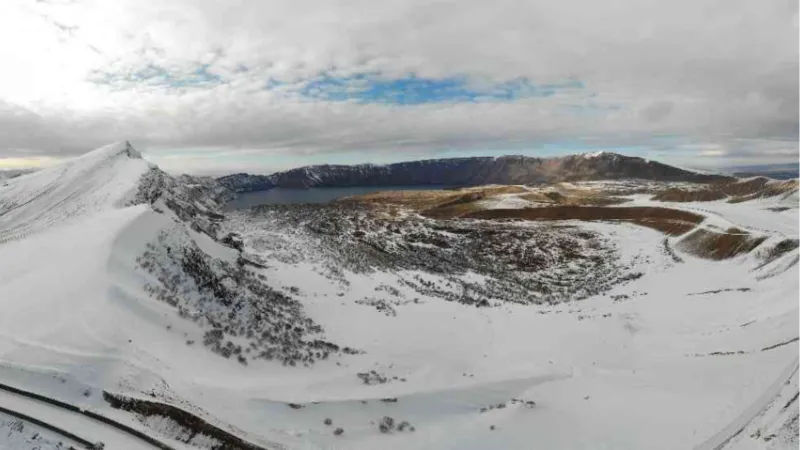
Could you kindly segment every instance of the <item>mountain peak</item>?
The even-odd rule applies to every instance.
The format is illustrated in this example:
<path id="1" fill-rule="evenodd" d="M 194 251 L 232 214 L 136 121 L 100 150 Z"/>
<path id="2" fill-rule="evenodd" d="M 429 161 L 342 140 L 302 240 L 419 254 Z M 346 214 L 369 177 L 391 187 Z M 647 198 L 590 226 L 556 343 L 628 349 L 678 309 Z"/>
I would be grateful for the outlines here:
<path id="1" fill-rule="evenodd" d="M 592 152 L 587 152 L 582 154 L 583 157 L 588 158 L 593 158 L 607 156 L 612 154 L 612 153 L 605 151 L 596 151 Z"/>
<path id="2" fill-rule="evenodd" d="M 124 156 L 133 159 L 142 159 L 141 153 L 134 148 L 129 141 L 126 140 L 122 141 L 118 141 L 104 146 L 88 152 L 77 158 L 83 160 L 92 159 L 99 159 L 117 156 Z"/>
<path id="3" fill-rule="evenodd" d="M 128 140 L 124 141 L 124 149 L 120 152 L 131 158 L 138 159 L 142 159 L 142 156 L 140 152 L 135 149 L 134 148 L 130 143 Z"/>
<path id="4" fill-rule="evenodd" d="M 0 225 L 8 239 L 41 231 L 62 223 L 72 222 L 76 219 L 117 208 L 128 204 L 139 189 L 142 176 L 153 168 L 128 141 L 120 141 L 96 149 L 77 157 L 9 181 L 3 184 L 2 193 L 8 203 L 0 206 Z"/>

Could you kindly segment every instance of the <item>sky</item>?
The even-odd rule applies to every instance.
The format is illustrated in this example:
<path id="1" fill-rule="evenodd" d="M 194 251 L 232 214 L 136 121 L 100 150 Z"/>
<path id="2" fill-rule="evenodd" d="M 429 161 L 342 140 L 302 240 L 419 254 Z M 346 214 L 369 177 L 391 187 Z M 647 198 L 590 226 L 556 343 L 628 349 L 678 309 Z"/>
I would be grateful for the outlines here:
<path id="1" fill-rule="evenodd" d="M 308 164 L 384 162 L 440 157 L 516 154 L 549 156 L 605 149 L 695 168 L 798 161 L 798 2 L 794 0 L 447 0 L 1 0 L 0 13 L 0 168 L 43 167 L 114 141 L 127 140 L 166 171 L 203 174 L 265 173 Z"/>

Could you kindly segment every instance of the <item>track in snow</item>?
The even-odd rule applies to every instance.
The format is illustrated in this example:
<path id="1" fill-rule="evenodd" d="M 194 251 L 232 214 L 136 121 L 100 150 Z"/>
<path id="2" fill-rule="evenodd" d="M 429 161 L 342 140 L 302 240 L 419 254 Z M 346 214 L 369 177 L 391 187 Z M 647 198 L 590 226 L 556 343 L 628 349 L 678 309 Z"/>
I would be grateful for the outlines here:
<path id="1" fill-rule="evenodd" d="M 50 431 L 88 449 L 93 449 L 94 445 L 91 441 L 76 435 L 68 431 L 51 424 L 22 413 L 0 406 L 0 413 L 29 423 Z"/>
<path id="2" fill-rule="evenodd" d="M 76 440 L 82 444 L 88 441 L 78 437 L 75 433 L 86 436 L 90 436 L 97 441 L 105 443 L 107 449 L 144 450 L 151 450 L 155 448 L 166 450 L 175 450 L 175 449 L 127 426 L 90 411 L 84 410 L 76 406 L 49 399 L 40 395 L 20 390 L 0 383 L 0 405 L 12 415 L 24 415 L 41 423 L 31 422 L 68 436 L 60 431 L 65 430 L 73 435 L 70 439 Z"/>
<path id="3" fill-rule="evenodd" d="M 778 395 L 783 387 L 800 368 L 800 358 L 795 358 L 793 362 L 788 365 L 781 374 L 765 392 L 752 404 L 747 408 L 727 426 L 711 437 L 699 445 L 694 448 L 694 450 L 722 450 L 732 440 L 744 430 Z"/>

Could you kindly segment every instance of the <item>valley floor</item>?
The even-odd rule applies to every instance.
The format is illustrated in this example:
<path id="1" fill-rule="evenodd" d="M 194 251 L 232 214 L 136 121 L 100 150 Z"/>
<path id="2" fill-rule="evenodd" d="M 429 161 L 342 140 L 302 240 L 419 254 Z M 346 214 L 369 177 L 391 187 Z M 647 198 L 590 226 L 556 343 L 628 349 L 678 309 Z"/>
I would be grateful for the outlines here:
<path id="1" fill-rule="evenodd" d="M 354 278 L 345 296 L 332 298 L 324 277 L 305 267 L 275 265 L 271 270 L 288 286 L 301 286 L 310 315 L 321 322 L 332 340 L 360 345 L 367 353 L 336 366 L 284 379 L 279 375 L 275 386 L 261 386 L 249 395 L 302 403 L 320 402 L 296 411 L 278 411 L 267 420 L 279 430 L 291 429 L 297 438 L 330 446 L 329 430 L 320 425 L 326 416 L 347 430 L 345 448 L 528 448 L 532 445 L 543 448 L 698 448 L 753 403 L 792 366 L 796 366 L 797 342 L 768 350 L 761 350 L 797 338 L 796 270 L 759 281 L 750 257 L 715 263 L 684 254 L 678 263 L 662 251 L 660 233 L 631 225 L 580 224 L 620 242 L 622 258 L 637 262 L 645 276 L 597 297 L 553 306 L 511 305 L 477 309 L 435 300 L 398 307 L 395 317 L 347 301 L 367 294 L 383 283 L 392 284 L 392 276 Z M 385 415 L 408 421 L 416 426 L 415 435 L 381 436 L 370 423 Z M 374 370 L 390 379 L 385 385 L 361 386 L 352 373 Z M 397 396 L 397 403 L 380 403 L 380 399 Z M 537 402 L 533 409 L 513 399 Z M 297 422 L 313 424 L 298 429 Z"/>

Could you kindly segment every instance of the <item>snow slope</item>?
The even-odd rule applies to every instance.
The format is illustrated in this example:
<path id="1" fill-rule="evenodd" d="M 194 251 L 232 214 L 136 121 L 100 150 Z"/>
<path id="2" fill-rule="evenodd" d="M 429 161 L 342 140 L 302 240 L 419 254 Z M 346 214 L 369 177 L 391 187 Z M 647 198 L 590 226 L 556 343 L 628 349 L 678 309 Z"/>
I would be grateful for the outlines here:
<path id="1" fill-rule="evenodd" d="M 62 164 L 9 180 L 0 185 L 0 242 L 24 237 L 61 223 L 75 220 L 121 206 L 132 199 L 140 178 L 151 166 L 141 159 L 141 155 L 126 142 L 108 145 Z"/>
<path id="2" fill-rule="evenodd" d="M 248 269 L 261 274 L 270 286 L 300 300 L 306 314 L 323 328 L 325 339 L 362 350 L 361 354 L 337 354 L 310 367 L 288 367 L 274 361 L 252 360 L 246 366 L 215 354 L 201 345 L 204 330 L 144 287 L 158 281 L 136 264 L 137 257 L 166 233 L 162 246 L 191 242 L 209 256 L 234 264 L 239 253 L 185 222 L 161 200 L 133 205 L 143 179 L 152 169 L 126 142 L 105 147 L 70 162 L 9 181 L 0 194 L 0 381 L 97 410 L 183 449 L 179 431 L 159 417 L 143 418 L 111 408 L 100 398 L 102 389 L 174 404 L 266 448 L 311 449 L 531 449 L 703 449 L 721 442 L 729 448 L 790 448 L 798 442 L 792 431 L 778 439 L 727 439 L 739 429 L 782 429 L 785 413 L 769 409 L 796 390 L 796 380 L 787 394 L 781 377 L 792 377 L 798 350 L 798 276 L 795 250 L 767 264 L 755 252 L 724 261 L 709 261 L 678 252 L 678 259 L 664 251 L 663 234 L 629 224 L 569 223 L 607 236 L 617 246 L 619 258 L 634 265 L 644 275 L 605 294 L 580 301 L 549 306 L 499 303 L 487 309 L 422 296 L 400 283 L 398 273 L 342 274 L 343 279 L 331 279 L 320 265 L 326 255 L 303 255 L 307 238 L 299 230 L 263 228 L 261 223 L 238 224 L 249 253 L 263 240 L 275 243 L 297 259 L 281 259 L 262 253 L 265 267 Z M 742 226 L 797 237 L 793 215 L 769 229 L 773 214 L 758 203 L 707 207 L 704 215 Z M 419 300 L 395 304 L 396 316 L 357 301 L 367 298 Z M 377 424 L 386 415 L 415 427 L 381 433 Z M 356 375 L 373 371 L 386 381 L 366 384 Z M 106 436 L 106 449 L 130 448 L 113 436 Z M 418 274 L 436 284 L 441 281 L 435 274 Z"/>
<path id="3" fill-rule="evenodd" d="M 378 277 L 349 278 L 352 288 L 344 297 L 330 299 L 330 284 L 302 265 L 272 263 L 269 272 L 288 285 L 300 286 L 310 299 L 307 307 L 335 339 L 358 343 L 368 352 L 362 359 L 348 362 L 351 372 L 373 370 L 408 380 L 365 387 L 347 380 L 348 368 L 332 368 L 303 380 L 281 380 L 276 388 L 259 387 L 262 396 L 289 401 L 322 401 L 297 412 L 278 410 L 268 421 L 292 429 L 299 417 L 315 423 L 330 415 L 351 434 L 344 448 L 528 448 L 532 442 L 546 448 L 691 448 L 722 428 L 774 380 L 797 351 L 796 344 L 761 353 L 759 349 L 797 336 L 796 273 L 788 272 L 784 278 L 756 281 L 751 258 L 715 263 L 684 255 L 684 263 L 674 263 L 658 249 L 659 233 L 628 225 L 583 225 L 599 229 L 623 242 L 624 258 L 650 258 L 645 277 L 602 297 L 554 307 L 507 306 L 477 310 L 435 301 L 398 308 L 397 317 L 388 317 L 345 301 L 375 291 L 375 286 L 392 280 Z M 368 422 L 386 414 L 410 421 L 418 429 L 413 437 L 389 438 L 373 432 Z M 517 398 L 536 401 L 533 411 L 515 404 L 481 414 L 479 409 Z M 325 427 L 311 427 L 296 431 L 326 448 Z M 698 295 L 705 291 L 744 287 L 753 291 Z M 387 407 L 375 399 L 398 396 L 398 403 Z M 357 402 L 347 399 L 370 399 L 368 406 L 359 410 Z M 727 351 L 747 353 L 725 356 L 710 355 Z M 615 295 L 627 295 L 629 299 L 614 301 Z"/>
<path id="4" fill-rule="evenodd" d="M 0 218 L 2 242 L 0 246 L 0 305 L 4 312 L 0 318 L 0 354 L 7 367 L 34 369 L 52 375 L 44 386 L 33 384 L 34 390 L 47 394 L 49 384 L 72 388 L 67 394 L 80 404 L 101 401 L 97 396 L 98 389 L 112 386 L 130 373 L 141 374 L 160 369 L 157 357 L 162 342 L 169 342 L 158 334 L 164 330 L 164 314 L 142 289 L 143 284 L 134 274 L 133 265 L 150 232 L 163 223 L 149 204 L 129 205 L 139 189 L 140 180 L 151 168 L 126 142 L 104 147 L 67 163 L 17 179 L 2 191 L 5 212 Z M 113 448 L 131 448 L 124 438 L 105 442 Z M 94 388 L 94 397 L 84 395 Z M 26 374 L 23 384 L 33 378 Z"/>

